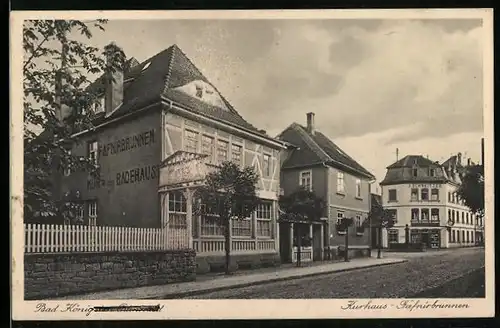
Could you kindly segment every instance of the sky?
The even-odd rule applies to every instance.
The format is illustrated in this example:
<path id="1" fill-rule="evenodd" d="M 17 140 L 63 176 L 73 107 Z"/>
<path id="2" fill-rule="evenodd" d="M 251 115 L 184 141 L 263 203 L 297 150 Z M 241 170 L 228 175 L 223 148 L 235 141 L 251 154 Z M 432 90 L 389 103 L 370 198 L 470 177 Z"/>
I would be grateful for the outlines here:
<path id="1" fill-rule="evenodd" d="M 483 135 L 483 81 L 481 20 L 461 19 L 396 20 L 342 19 L 302 20 L 137 20 L 109 21 L 105 26 L 105 31 L 95 33 L 90 43 L 100 48 L 112 41 L 122 48 L 127 56 L 143 61 L 175 43 L 193 62 L 245 119 L 274 137 L 294 121 L 305 125 L 307 112 L 315 112 L 316 128 L 328 136 L 341 148 L 377 177 L 378 183 L 383 179 L 387 166 L 396 161 L 396 148 L 400 158 L 406 155 L 420 154 L 440 162 L 459 152 L 477 162 L 480 160 L 480 140 Z"/>

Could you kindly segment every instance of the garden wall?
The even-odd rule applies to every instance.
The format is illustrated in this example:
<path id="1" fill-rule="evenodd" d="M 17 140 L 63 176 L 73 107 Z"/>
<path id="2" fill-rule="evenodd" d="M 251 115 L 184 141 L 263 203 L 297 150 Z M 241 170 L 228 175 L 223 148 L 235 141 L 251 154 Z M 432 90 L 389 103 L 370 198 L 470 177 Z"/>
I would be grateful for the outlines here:
<path id="1" fill-rule="evenodd" d="M 24 268 L 25 276 L 24 280 L 25 296 L 26 300 L 42 299 L 68 295 L 94 292 L 106 290 L 156 285 L 195 280 L 196 272 L 195 250 L 172 250 L 163 251 L 100 253 L 59 253 L 37 254 L 24 254 Z"/>

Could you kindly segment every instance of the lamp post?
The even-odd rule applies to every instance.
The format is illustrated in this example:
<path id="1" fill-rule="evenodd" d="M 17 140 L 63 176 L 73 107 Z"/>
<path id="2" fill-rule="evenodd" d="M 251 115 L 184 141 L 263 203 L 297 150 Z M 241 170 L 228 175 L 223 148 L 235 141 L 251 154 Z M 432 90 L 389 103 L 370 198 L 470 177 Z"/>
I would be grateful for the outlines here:
<path id="1" fill-rule="evenodd" d="M 382 227 L 383 229 L 382 223 L 379 223 L 379 226 L 377 228 L 378 232 L 377 236 L 378 242 L 377 259 L 381 259 L 381 255 L 382 241 Z"/>

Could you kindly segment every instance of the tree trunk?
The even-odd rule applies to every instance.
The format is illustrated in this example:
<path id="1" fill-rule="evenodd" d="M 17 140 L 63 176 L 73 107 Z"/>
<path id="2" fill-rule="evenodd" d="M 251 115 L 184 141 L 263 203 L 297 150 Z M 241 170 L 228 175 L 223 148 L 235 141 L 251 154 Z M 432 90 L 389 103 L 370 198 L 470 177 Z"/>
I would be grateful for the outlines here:
<path id="1" fill-rule="evenodd" d="M 297 227 L 297 266 L 300 267 L 301 265 L 301 241 L 300 224 L 298 224 Z"/>
<path id="2" fill-rule="evenodd" d="M 345 237 L 345 248 L 344 261 L 347 262 L 349 261 L 348 252 L 348 246 L 349 239 L 348 241 L 349 231 L 349 227 L 346 223 L 345 232 L 346 230 Z"/>
<path id="3" fill-rule="evenodd" d="M 381 257 L 382 241 L 382 228 L 380 225 L 378 228 L 378 245 L 377 258 L 380 259 Z"/>
<path id="4" fill-rule="evenodd" d="M 230 221 L 229 223 L 230 218 L 224 220 L 225 224 L 225 229 L 224 233 L 225 237 L 225 273 L 226 275 L 230 275 L 230 247 L 231 249 L 230 240 L 230 232 L 231 234 L 230 227 Z"/>

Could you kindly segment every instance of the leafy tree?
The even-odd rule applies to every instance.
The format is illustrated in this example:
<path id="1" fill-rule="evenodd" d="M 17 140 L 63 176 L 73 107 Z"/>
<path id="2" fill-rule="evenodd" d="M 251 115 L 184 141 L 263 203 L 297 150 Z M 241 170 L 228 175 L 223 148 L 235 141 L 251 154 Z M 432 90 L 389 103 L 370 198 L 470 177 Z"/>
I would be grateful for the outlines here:
<path id="1" fill-rule="evenodd" d="M 380 203 L 376 202 L 377 203 L 372 203 L 371 210 L 369 214 L 370 226 L 377 228 L 378 242 L 377 240 L 378 245 L 377 258 L 381 258 L 382 238 L 382 232 L 384 228 L 388 229 L 394 226 L 395 222 L 394 220 L 393 213 L 389 210 L 384 208 Z"/>
<path id="2" fill-rule="evenodd" d="M 199 188 L 196 192 L 197 198 L 199 198 L 201 206 L 195 210 L 201 215 L 208 214 L 216 214 L 216 219 L 224 228 L 225 246 L 225 270 L 226 274 L 230 274 L 230 246 L 231 227 L 230 223 L 232 219 L 240 220 L 250 217 L 256 208 L 260 201 L 256 194 L 256 184 L 258 181 L 258 176 L 253 167 L 248 167 L 241 169 L 233 162 L 227 161 L 222 163 L 219 169 L 207 174 L 204 185 Z"/>
<path id="3" fill-rule="evenodd" d="M 462 183 L 457 191 L 458 196 L 464 201 L 466 206 L 475 214 L 480 217 L 484 217 L 484 205 L 485 201 L 484 196 L 484 165 L 475 165 L 467 168 L 467 170 L 464 175 L 461 179 Z"/>
<path id="4" fill-rule="evenodd" d="M 280 209 L 284 212 L 281 218 L 288 220 L 311 221 L 318 220 L 323 216 L 326 207 L 323 199 L 316 196 L 317 195 L 313 192 L 300 187 L 295 191 L 287 196 L 281 196 L 279 200 Z M 301 233 L 300 229 L 301 225 L 297 225 L 296 233 L 298 237 L 297 242 L 298 251 L 297 266 L 300 266 L 300 258 L 302 242 Z"/>
<path id="5" fill-rule="evenodd" d="M 125 58 L 123 52 L 118 47 L 111 45 L 102 50 L 86 44 L 92 37 L 92 27 L 102 30 L 106 20 L 98 20 L 91 22 L 85 22 L 73 20 L 31 20 L 25 22 L 23 30 L 23 46 L 24 50 L 23 67 L 24 154 L 24 211 L 25 221 L 45 219 L 49 217 L 60 217 L 69 207 L 65 205 L 62 210 L 57 196 L 54 192 L 54 179 L 65 170 L 70 168 L 74 170 L 82 169 L 87 170 L 92 174 L 98 174 L 95 164 L 84 158 L 78 158 L 70 154 L 70 148 L 73 142 L 71 136 L 74 132 L 91 128 L 94 117 L 93 109 L 98 100 L 94 96 L 96 91 L 89 88 L 91 76 L 102 74 L 108 78 L 117 69 L 121 69 Z"/>

